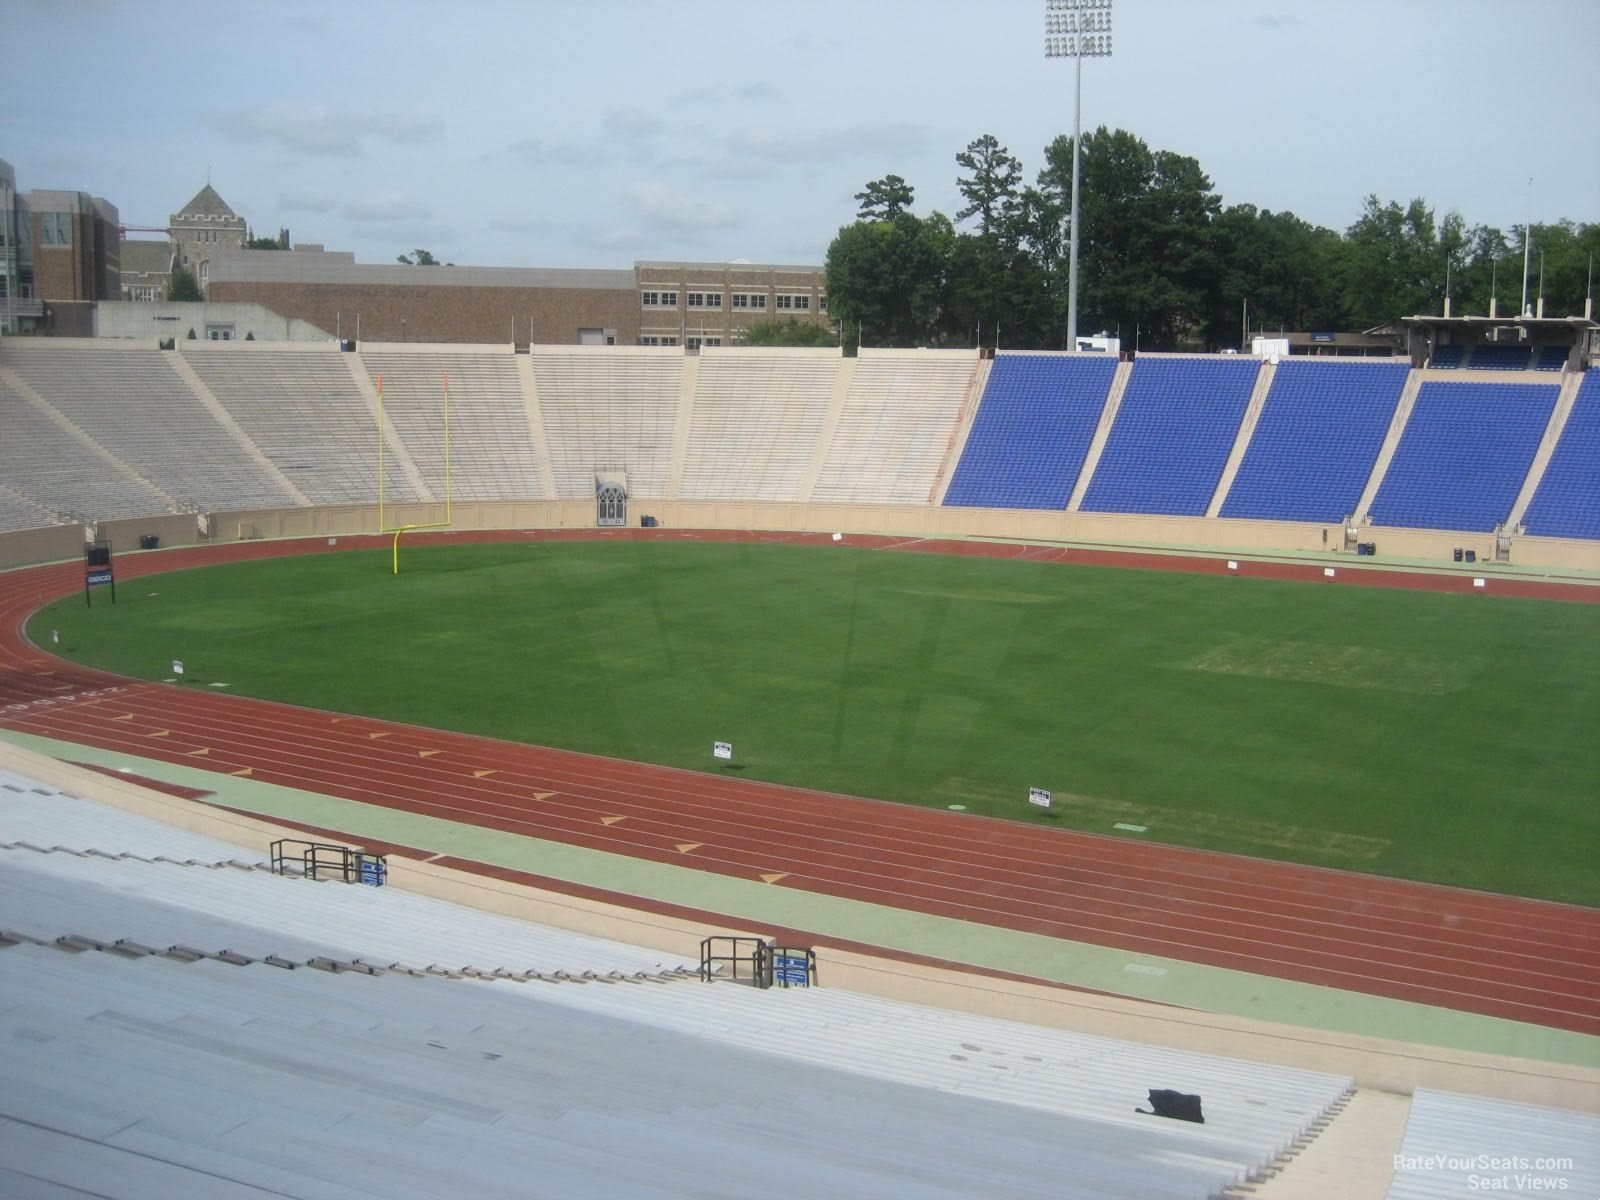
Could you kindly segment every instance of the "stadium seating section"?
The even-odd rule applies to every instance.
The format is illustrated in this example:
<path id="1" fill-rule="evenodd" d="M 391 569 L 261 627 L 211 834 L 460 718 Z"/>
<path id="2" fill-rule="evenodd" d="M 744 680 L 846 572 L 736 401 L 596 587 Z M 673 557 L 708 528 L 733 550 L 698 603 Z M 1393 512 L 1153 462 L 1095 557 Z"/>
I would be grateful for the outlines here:
<path id="1" fill-rule="evenodd" d="M 1376 525 L 1487 532 L 1506 520 L 1529 469 L 1560 390 L 1555 385 L 1429 382 L 1423 385 L 1391 463 L 1370 509 Z"/>
<path id="2" fill-rule="evenodd" d="M 976 364 L 971 353 L 944 351 L 903 352 L 890 351 L 859 357 L 839 421 L 822 462 L 811 500 L 829 502 L 927 504 L 953 440 Z"/>
<path id="3" fill-rule="evenodd" d="M 448 382 L 450 442 L 450 495 L 465 499 L 493 499 L 512 495 L 543 499 L 534 444 L 514 359 L 508 356 L 375 353 L 362 356 L 375 384 L 382 379 L 385 414 L 436 499 L 445 498 L 445 389 Z"/>
<path id="4" fill-rule="evenodd" d="M 1570 355 L 1570 348 L 1565 346 L 1552 345 L 1541 348 L 1532 368 L 1536 370 L 1561 371 L 1567 363 Z"/>
<path id="5" fill-rule="evenodd" d="M 1335 523 L 1353 512 L 1374 465 L 1409 372 L 1405 364 L 1325 363 L 1289 361 L 1280 362 L 1264 407 L 1220 514 L 1226 517 Z"/>
<path id="6" fill-rule="evenodd" d="M 1464 349 L 1458 345 L 1447 345 L 1436 348 L 1427 366 L 1433 369 L 1453 369 L 1461 367 L 1464 357 Z"/>
<path id="7" fill-rule="evenodd" d="M 446 498 L 444 384 L 449 379 L 450 495 L 461 500 L 592 499 L 598 472 L 622 470 L 635 499 L 930 505 L 970 508 L 1061 511 L 1079 489 L 1084 512 L 1204 516 L 1240 439 L 1262 366 L 1252 357 L 1145 356 L 1133 365 L 1112 418 L 1114 360 L 1099 356 L 1003 353 L 986 365 L 969 351 L 866 351 L 852 360 L 830 350 L 711 348 L 694 358 L 670 349 L 536 346 L 529 357 L 486 348 L 380 348 L 354 355 L 323 346 L 198 346 L 183 353 L 24 339 L 0 350 L 0 530 L 171 513 L 368 504 L 376 500 L 379 379 L 385 420 L 384 497 L 392 502 Z M 1408 379 L 1422 384 L 1369 508 L 1378 525 L 1485 532 L 1511 516 L 1551 413 L 1570 348 L 1477 347 L 1467 366 L 1499 358 L 1504 381 L 1408 374 L 1404 364 L 1287 359 L 1277 365 L 1219 510 L 1222 518 L 1333 523 L 1354 511 L 1369 482 Z M 1600 399 L 1589 376 L 1522 521 L 1530 534 L 1599 538 Z M 1438 360 L 1461 362 L 1459 348 L 1443 347 Z"/>
<path id="8" fill-rule="evenodd" d="M 796 495 L 822 429 L 838 371 L 839 353 L 827 350 L 720 353 L 713 349 L 702 352 L 686 458 L 678 495 L 690 499 L 787 500 Z"/>
<path id="9" fill-rule="evenodd" d="M 1524 370 L 1529 369 L 1530 349 L 1527 345 L 1510 343 L 1498 344 L 1477 345 L 1473 350 L 1468 365 L 1475 370 Z"/>
<path id="10" fill-rule="evenodd" d="M 557 499 L 580 499 L 594 496 L 596 470 L 626 470 L 630 493 L 641 496 L 665 496 L 683 363 L 682 355 L 645 348 L 602 351 L 588 348 L 539 346 L 532 356 L 533 372 L 554 471 Z"/>
<path id="11" fill-rule="evenodd" d="M 1012 355 L 997 355 L 974 423 L 943 503 L 952 506 L 1064 510 L 1077 479 L 1108 396 L 1116 361 L 1102 357 Z"/>
<path id="12" fill-rule="evenodd" d="M 1353 1090 L 1350 1078 L 911 1005 L 831 987 L 761 991 L 724 981 L 704 984 L 671 955 L 451 905 L 406 891 L 281 878 L 240 848 L 89 802 L 0 769 L 0 904 L 6 913 L 0 1000 L 8 1089 L 0 1195 L 235 1196 L 742 1196 L 769 1192 L 776 1177 L 794 1194 L 909 1200 L 970 1196 L 1081 1200 L 1112 1195 L 1215 1196 L 1317 1132 Z M 1134 1113 L 1154 1080 L 1203 1095 L 1207 1124 L 1160 1120 Z"/>
<path id="13" fill-rule="evenodd" d="M 1087 511 L 1204 516 L 1236 438 L 1260 365 L 1255 359 L 1143 358 L 1137 361 L 1103 452 L 1081 507 Z"/>
<path id="14" fill-rule="evenodd" d="M 1536 535 L 1569 538 L 1600 539 L 1600 372 L 1591 371 L 1585 376 L 1546 470 L 1521 522 L 1528 533 Z"/>

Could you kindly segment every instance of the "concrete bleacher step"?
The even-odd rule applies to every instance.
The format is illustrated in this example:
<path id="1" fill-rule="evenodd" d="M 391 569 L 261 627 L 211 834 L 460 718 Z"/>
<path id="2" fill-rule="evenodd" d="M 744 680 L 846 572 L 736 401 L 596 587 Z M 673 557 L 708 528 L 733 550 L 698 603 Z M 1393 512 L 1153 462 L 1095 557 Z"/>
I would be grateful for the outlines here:
<path id="1" fill-rule="evenodd" d="M 158 863 L 187 867 L 203 867 L 209 869 L 230 869 L 273 873 L 271 864 L 263 860 L 230 859 L 226 860 L 178 859 L 162 855 L 148 856 L 126 851 L 114 852 L 92 847 L 79 848 L 60 845 L 42 846 L 24 841 L 0 842 L 0 849 L 23 850 L 41 854 L 64 854 L 79 858 L 95 858 L 113 861 L 132 861 L 146 863 Z"/>
<path id="2" fill-rule="evenodd" d="M 1242 1200 L 1255 1194 L 1260 1185 L 1282 1175 L 1346 1109 L 1356 1092 L 1353 1084 L 1297 1137 L 1268 1163 L 1254 1171 L 1240 1184 L 1226 1190 L 1222 1195 L 1228 1200 Z"/>

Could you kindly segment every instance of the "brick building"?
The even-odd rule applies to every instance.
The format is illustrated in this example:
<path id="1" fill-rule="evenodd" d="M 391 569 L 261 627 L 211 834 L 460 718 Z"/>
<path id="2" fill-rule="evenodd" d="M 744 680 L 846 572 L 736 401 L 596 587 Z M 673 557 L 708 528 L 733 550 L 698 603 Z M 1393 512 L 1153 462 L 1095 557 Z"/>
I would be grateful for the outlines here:
<path id="1" fill-rule="evenodd" d="M 165 300 L 170 282 L 174 256 L 171 243 L 167 241 L 139 240 L 124 240 L 121 246 L 121 282 L 122 300 L 150 302 Z"/>
<path id="2" fill-rule="evenodd" d="M 93 303 L 120 297 L 120 241 L 117 208 L 104 199 L 79 191 L 55 190 L 16 191 L 15 174 L 9 163 L 0 162 L 0 239 L 0 320 L 6 333 L 45 331 L 66 335 L 88 335 L 92 330 Z"/>
<path id="3" fill-rule="evenodd" d="M 383 265 L 357 264 L 353 255 L 304 244 L 289 251 L 218 251 L 210 262 L 208 300 L 252 302 L 351 339 L 402 342 L 712 346 L 732 343 L 747 326 L 765 320 L 828 322 L 823 269 L 819 266 L 639 262 L 631 269 L 527 268 Z"/>

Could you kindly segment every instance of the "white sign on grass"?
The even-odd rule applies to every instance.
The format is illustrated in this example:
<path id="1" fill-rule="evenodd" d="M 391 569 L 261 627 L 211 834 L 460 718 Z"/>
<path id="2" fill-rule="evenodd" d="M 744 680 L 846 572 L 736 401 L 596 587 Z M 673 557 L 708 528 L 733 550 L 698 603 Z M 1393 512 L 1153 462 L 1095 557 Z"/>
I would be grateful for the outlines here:
<path id="1" fill-rule="evenodd" d="M 1053 797 L 1049 790 L 1034 787 L 1030 787 L 1029 794 L 1029 804 L 1046 808 L 1051 807 Z"/>
<path id="2" fill-rule="evenodd" d="M 184 665 L 181 660 L 173 659 L 171 665 L 172 673 L 176 676 L 184 676 Z"/>
<path id="3" fill-rule="evenodd" d="M 720 741 L 715 741 L 713 745 L 713 753 L 715 758 L 725 760 L 731 760 L 733 756 L 733 748 L 731 743 Z"/>

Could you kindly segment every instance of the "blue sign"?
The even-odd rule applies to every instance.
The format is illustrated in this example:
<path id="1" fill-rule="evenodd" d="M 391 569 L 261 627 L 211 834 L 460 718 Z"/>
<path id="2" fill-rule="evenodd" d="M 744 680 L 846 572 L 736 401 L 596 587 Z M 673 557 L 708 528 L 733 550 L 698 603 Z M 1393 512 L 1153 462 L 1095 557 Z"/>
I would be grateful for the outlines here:
<path id="1" fill-rule="evenodd" d="M 809 986 L 809 965 L 807 957 L 778 955 L 774 962 L 776 981 L 785 986 Z"/>
<path id="2" fill-rule="evenodd" d="M 88 572 L 86 580 L 88 585 L 97 585 L 108 584 L 112 582 L 113 576 L 111 570 L 97 570 Z"/>
<path id="3" fill-rule="evenodd" d="M 1325 343 L 1330 344 L 1336 342 L 1337 335 L 1335 331 L 1311 331 L 1311 341 L 1314 343 Z"/>
<path id="4" fill-rule="evenodd" d="M 384 886 L 386 879 L 386 865 L 382 858 L 362 856 L 359 861 L 360 883 L 371 886 Z"/>

